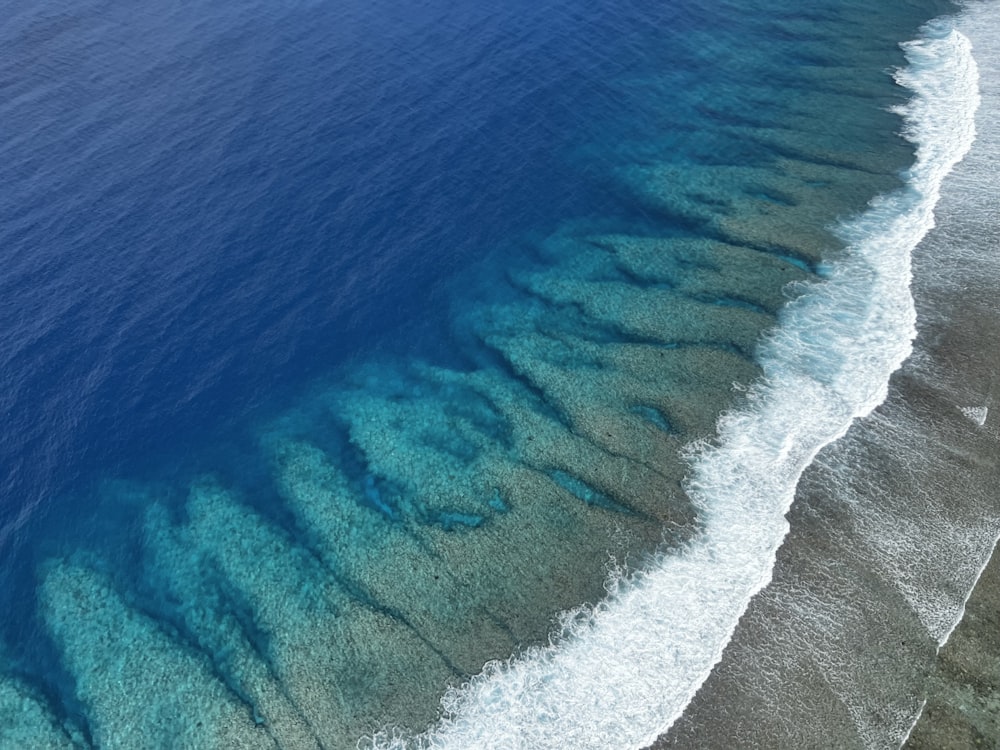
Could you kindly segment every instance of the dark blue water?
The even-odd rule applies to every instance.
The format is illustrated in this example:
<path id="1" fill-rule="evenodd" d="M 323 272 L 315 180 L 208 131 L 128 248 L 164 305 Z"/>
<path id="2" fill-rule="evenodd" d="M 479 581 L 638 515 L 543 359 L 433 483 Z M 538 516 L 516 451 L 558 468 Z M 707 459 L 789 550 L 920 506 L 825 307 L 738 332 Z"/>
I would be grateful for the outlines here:
<path id="1" fill-rule="evenodd" d="M 895 174 L 912 156 L 886 107 L 903 100 L 884 73 L 903 58 L 893 45 L 939 8 L 915 2 L 840 50 L 836 30 L 865 28 L 865 8 L 802 10 L 791 4 L 522 2 L 316 3 L 170 2 L 139 8 L 111 2 L 10 4 L 0 30 L 0 523 L 0 661 L 84 741 L 99 743 L 112 728 L 105 690 L 89 681 L 101 671 L 100 629 L 121 626 L 130 649 L 150 654 L 146 671 L 190 669 L 191 685 L 208 685 L 210 671 L 255 718 L 270 688 L 227 654 L 253 654 L 306 718 L 328 711 L 305 703 L 312 687 L 290 655 L 308 652 L 320 627 L 303 591 L 332 580 L 331 606 L 351 639 L 380 629 L 414 653 L 414 684 L 429 695 L 546 634 L 551 611 L 527 614 L 540 600 L 557 611 L 602 591 L 606 548 L 642 556 L 665 536 L 677 542 L 698 526 L 680 491 L 682 443 L 708 435 L 735 382 L 755 377 L 754 342 L 776 319 L 786 282 L 803 280 L 837 244 L 824 227 L 899 182 Z M 418 551 L 431 560 L 408 586 L 386 585 L 378 559 Z M 809 75 L 846 58 L 854 62 L 849 86 Z M 452 613 L 443 576 L 476 594 Z M 486 651 L 448 649 L 458 632 L 474 641 L 482 626 Z M 324 492 L 344 503 L 328 516 L 312 501 Z M 461 566 L 494 554 L 498 570 Z M 427 623 L 408 590 L 431 601 Z M 327 736 L 378 725 L 345 723 Z"/>
<path id="2" fill-rule="evenodd" d="M 122 571 L 134 562 L 142 509 L 106 483 L 119 477 L 167 480 L 206 468 L 228 469 L 252 495 L 263 484 L 245 450 L 246 424 L 282 409 L 305 384 L 332 371 L 361 348 L 457 357 L 454 345 L 441 341 L 449 310 L 442 293 L 454 276 L 492 253 L 494 268 L 526 253 L 524 237 L 550 232 L 557 218 L 634 212 L 609 187 L 608 153 L 586 154 L 595 133 L 632 134 L 653 124 L 624 113 L 612 76 L 645 69 L 657 29 L 698 23 L 690 8 L 637 3 L 627 9 L 519 2 L 500 9 L 477 3 L 292 4 L 168 3 L 145 8 L 97 2 L 71 5 L 16 3 L 8 7 L 0 41 L 0 217 L 0 308 L 2 400 L 0 527 L 8 648 L 28 672 L 56 670 L 34 612 L 37 562 L 78 547 L 102 549 Z M 178 502 L 184 489 L 163 490 Z"/>
<path id="3" fill-rule="evenodd" d="M 609 117 L 600 76 L 641 64 L 641 52 L 629 43 L 675 14 L 664 11 L 604 24 L 601 7 L 586 13 L 558 4 L 518 4 L 498 11 L 475 4 L 296 5 L 168 4 L 146 9 L 99 3 L 62 7 L 17 6 L 5 24 L 3 44 L 2 237 L 3 422 L 3 546 L 16 546 L 26 517 L 76 511 L 58 498 L 96 472 L 147 464 L 151 456 L 202 443 L 198 439 L 337 364 L 359 347 L 413 320 L 441 319 L 440 288 L 458 271 L 516 233 L 551 225 L 551 217 L 592 212 L 606 201 L 600 185 L 567 156 L 596 118 Z"/>

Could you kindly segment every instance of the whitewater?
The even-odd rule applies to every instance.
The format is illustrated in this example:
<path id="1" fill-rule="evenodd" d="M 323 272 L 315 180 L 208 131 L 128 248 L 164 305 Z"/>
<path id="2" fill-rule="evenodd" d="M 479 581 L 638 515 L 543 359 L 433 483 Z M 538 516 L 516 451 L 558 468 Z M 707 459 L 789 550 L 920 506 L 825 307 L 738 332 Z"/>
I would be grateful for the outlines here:
<path id="1" fill-rule="evenodd" d="M 763 375 L 748 391 L 743 407 L 721 416 L 714 441 L 688 447 L 691 468 L 686 488 L 702 519 L 702 532 L 681 550 L 664 552 L 642 570 L 631 575 L 611 574 L 603 602 L 563 614 L 561 630 L 548 646 L 533 649 L 506 662 L 492 662 L 467 684 L 449 691 L 442 700 L 443 719 L 417 738 L 387 730 L 364 743 L 377 748 L 640 748 L 650 744 L 677 720 L 719 660 L 751 598 L 770 582 L 776 554 L 789 528 L 786 518 L 800 475 L 822 448 L 845 434 L 853 421 L 870 413 L 886 398 L 889 377 L 909 355 L 916 332 L 916 314 L 910 291 L 910 254 L 934 224 L 933 212 L 943 179 L 965 155 L 975 139 L 974 117 L 979 104 L 978 72 L 969 40 L 944 19 L 925 25 L 920 38 L 902 45 L 909 63 L 894 79 L 913 93 L 908 104 L 900 108 L 906 138 L 916 146 L 915 164 L 904 174 L 905 187 L 874 199 L 865 212 L 837 228 L 846 248 L 822 268 L 822 280 L 804 287 L 781 313 L 778 324 L 757 351 Z"/>

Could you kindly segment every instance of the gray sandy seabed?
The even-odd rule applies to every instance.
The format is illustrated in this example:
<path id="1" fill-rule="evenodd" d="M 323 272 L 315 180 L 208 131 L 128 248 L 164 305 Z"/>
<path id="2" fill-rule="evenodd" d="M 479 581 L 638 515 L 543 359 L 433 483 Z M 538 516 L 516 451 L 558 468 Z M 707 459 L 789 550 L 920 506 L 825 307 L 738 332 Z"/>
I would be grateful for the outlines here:
<path id="1" fill-rule="evenodd" d="M 927 704 L 904 749 L 909 750 L 962 750 L 975 747 L 994 748 L 1000 745 L 1000 626 L 1000 558 L 995 553 L 968 602 L 965 616 L 940 653 L 936 669 L 929 679 Z"/>

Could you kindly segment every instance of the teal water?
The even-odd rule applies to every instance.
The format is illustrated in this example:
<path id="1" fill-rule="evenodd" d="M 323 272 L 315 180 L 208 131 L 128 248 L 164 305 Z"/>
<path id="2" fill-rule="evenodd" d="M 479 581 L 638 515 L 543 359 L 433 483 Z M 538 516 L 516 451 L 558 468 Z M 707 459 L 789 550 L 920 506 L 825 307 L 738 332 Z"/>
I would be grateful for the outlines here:
<path id="1" fill-rule="evenodd" d="M 0 709 L 4 747 L 347 747 L 387 726 L 418 732 L 441 716 L 440 697 L 496 661 L 541 645 L 587 615 L 573 608 L 605 598 L 609 572 L 626 573 L 697 548 L 714 518 L 711 492 L 691 498 L 691 443 L 712 438 L 723 409 L 747 406 L 745 389 L 762 375 L 759 344 L 811 282 L 833 278 L 847 243 L 837 224 L 866 210 L 871 198 L 903 187 L 901 173 L 915 158 L 893 108 L 912 96 L 889 75 L 907 62 L 898 46 L 946 6 L 923 2 L 873 9 L 861 3 L 801 7 L 768 2 L 679 10 L 662 18 L 643 6 L 588 9 L 587 21 L 608 31 L 586 37 L 594 52 L 576 47 L 580 76 L 545 78 L 540 94 L 506 50 L 519 49 L 539 60 L 584 24 L 562 5 L 550 10 L 564 27 L 533 35 L 526 9 L 508 9 L 503 20 L 459 16 L 449 34 L 484 33 L 490 74 L 473 84 L 505 82 L 504 104 L 477 116 L 416 98 L 405 105 L 432 124 L 460 122 L 462 137 L 427 126 L 405 141 L 425 182 L 392 183 L 393 162 L 361 179 L 399 200 L 346 198 L 336 211 L 361 218 L 354 240 L 423 238 L 400 256 L 333 256 L 338 295 L 359 297 L 341 310 L 309 285 L 314 272 L 305 263 L 275 288 L 282 304 L 265 306 L 296 245 L 285 256 L 266 256 L 227 325 L 253 329 L 246 342 L 205 359 L 225 373 L 191 394 L 191 411 L 165 418 L 166 438 L 158 443 L 155 418 L 129 451 L 102 447 L 115 460 L 96 472 L 78 469 L 50 505 L 11 513 L 10 544 Z M 300 330 L 291 355 L 272 340 L 286 330 L 268 318 L 353 339 L 335 351 Z M 798 344 L 824 381 L 831 341 L 824 329 L 807 331 Z M 596 748 L 627 741 L 583 711 L 577 722 Z M 562 83 L 575 87 L 567 108 L 539 116 L 540 103 Z M 330 221 L 311 240 L 336 244 L 352 224 Z M 283 375 L 241 390 L 240 375 L 270 366 Z M 174 375 L 185 383 L 199 382 L 197 356 Z M 447 75 L 477 68 L 461 56 L 446 60 Z M 429 32 L 413 59 L 437 50 Z M 405 90 L 405 65 L 385 80 Z M 655 735 L 665 726 L 638 726 L 635 736 Z M 399 28 L 424 28 L 404 13 Z M 699 573 L 711 580 L 711 553 Z M 763 548 L 752 559 L 767 567 Z"/>
<path id="2" fill-rule="evenodd" d="M 983 650 L 950 640 L 1000 532 L 1000 508 L 997 503 L 998 433 L 994 404 L 997 378 L 997 252 L 995 171 L 998 149 L 996 118 L 1000 49 L 995 2 L 971 2 L 943 25 L 962 35 L 978 73 L 980 105 L 974 119 L 975 138 L 968 153 L 943 180 L 930 231 L 913 252 L 911 290 L 916 306 L 916 335 L 911 356 L 890 379 L 886 401 L 818 455 L 800 480 L 788 518 L 790 530 L 777 557 L 771 584 L 750 604 L 725 653 L 682 718 L 654 746 L 658 748 L 748 747 L 901 747 L 908 734 L 927 747 L 993 747 L 998 741 L 989 691 L 981 680 L 996 669 L 992 621 L 974 614 L 969 626 L 981 629 Z M 940 647 L 949 647 L 954 681 L 942 692 L 935 662 Z"/>

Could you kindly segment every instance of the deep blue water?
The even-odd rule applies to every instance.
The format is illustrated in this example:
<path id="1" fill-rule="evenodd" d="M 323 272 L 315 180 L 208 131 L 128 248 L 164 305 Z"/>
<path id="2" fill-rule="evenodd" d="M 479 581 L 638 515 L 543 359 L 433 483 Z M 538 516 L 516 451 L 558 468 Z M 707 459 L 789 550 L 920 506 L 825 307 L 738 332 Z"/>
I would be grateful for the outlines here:
<path id="1" fill-rule="evenodd" d="M 1 168 L 4 266 L 0 295 L 3 414 L 0 543 L 8 571 L 15 571 L 54 535 L 101 537 L 135 522 L 128 509 L 94 505 L 95 484 L 110 477 L 155 475 L 217 466 L 240 440 L 247 419 L 278 410 L 306 383 L 333 370 L 362 346 L 457 357 L 446 335 L 448 308 L 443 291 L 456 274 L 478 263 L 486 295 L 526 244 L 568 218 L 594 217 L 615 228 L 643 220 L 644 211 L 616 188 L 612 172 L 628 144 L 663 136 L 660 102 L 646 103 L 644 86 L 625 90 L 620 80 L 676 68 L 680 88 L 694 75 L 684 63 L 704 50 L 684 48 L 685 33 L 709 28 L 725 42 L 719 12 L 637 2 L 623 8 L 517 3 L 498 10 L 475 3 L 297 4 L 279 8 L 242 4 L 168 4 L 140 10 L 109 2 L 80 6 L 16 5 L 4 29 Z"/>
<path id="2" fill-rule="evenodd" d="M 10 5 L 0 40 L 0 177 L 1 329 L 0 546 L 3 557 L 6 642 L 29 673 L 50 660 L 35 642 L 45 631 L 34 618 L 38 562 L 76 547 L 106 548 L 114 564 L 129 569 L 142 509 L 108 498 L 107 480 L 189 477 L 202 468 L 227 469 L 253 494 L 267 481 L 247 457 L 247 423 L 280 411 L 305 384 L 328 374 L 360 348 L 433 353 L 445 362 L 458 355 L 442 334 L 449 309 L 442 292 L 457 273 L 492 256 L 494 269 L 527 252 L 525 238 L 546 233 L 565 217 L 636 213 L 609 185 L 608 153 L 587 153 L 596 133 L 633 136 L 655 124 L 623 110 L 613 76 L 648 70 L 658 30 L 700 23 L 692 9 L 637 2 L 628 8 L 551 3 L 514 3 L 499 9 L 480 3 L 170 3 L 140 8 L 113 2 Z"/>
<path id="3" fill-rule="evenodd" d="M 64 490 L 68 481 L 98 464 L 129 462 L 203 429 L 309 370 L 323 371 L 360 343 L 428 310 L 427 293 L 479 248 L 538 218 L 554 203 L 571 206 L 588 200 L 557 153 L 566 146 L 567 102 L 551 95 L 582 84 L 530 34 L 530 19 L 512 13 L 506 28 L 470 9 L 431 9 L 407 20 L 404 8 L 289 7 L 279 13 L 257 6 L 163 6 L 139 13 L 113 4 L 40 13 L 31 5 L 6 26 L 4 115 L 4 375 L 7 482 L 4 497 L 8 517 Z M 469 67 L 469 61 L 491 56 L 509 35 L 523 43 L 518 51 L 538 85 L 520 92 Z M 511 104 L 526 99 L 545 127 L 511 121 Z M 486 28 L 471 39 L 447 31 L 453 22 L 457 28 Z M 554 194 L 544 186 L 553 176 L 563 188 Z M 441 36 L 433 45 L 424 43 L 429 28 Z"/>
<path id="4" fill-rule="evenodd" d="M 152 455 L 200 450 L 204 438 L 344 360 L 358 347 L 415 320 L 441 321 L 440 289 L 455 272 L 528 229 L 548 229 L 554 216 L 585 214 L 604 207 L 607 192 L 568 156 L 595 120 L 610 116 L 601 77 L 642 63 L 641 34 L 679 14 L 662 11 L 605 24 L 606 8 L 585 12 L 562 5 L 515 4 L 500 11 L 469 3 L 349 5 L 166 4 L 140 10 L 115 3 L 65 6 L 24 4 L 13 12 L 4 30 L 2 299 L 4 424 L 3 545 L 7 552 L 23 537 L 22 518 L 75 512 L 61 496 L 94 476 L 148 465 Z"/>
<path id="5" fill-rule="evenodd" d="M 556 530 L 579 523 L 598 551 L 616 513 L 635 536 L 615 552 L 649 551 L 666 525 L 695 529 L 690 508 L 676 497 L 680 444 L 703 435 L 729 397 L 729 383 L 754 376 L 753 342 L 775 319 L 785 281 L 802 280 L 835 245 L 822 228 L 891 186 L 911 155 L 886 107 L 903 99 L 884 72 L 903 58 L 892 45 L 940 10 L 932 3 L 903 6 L 846 51 L 828 40 L 869 22 L 865 7 L 800 9 L 791 4 L 532 2 L 321 3 L 171 2 L 139 8 L 113 1 L 72 4 L 11 2 L 0 30 L 0 448 L 1 657 L 90 739 L 102 737 L 72 638 L 53 621 L 71 599 L 54 583 L 40 596 L 54 558 L 100 572 L 131 606 L 189 652 L 207 655 L 220 643 L 190 617 L 195 606 L 155 576 L 160 507 L 198 555 L 208 578 L 187 591 L 221 591 L 251 643 L 281 680 L 287 667 L 271 651 L 267 607 L 238 576 L 243 562 L 208 548 L 197 530 L 201 511 L 223 530 L 253 526 L 187 499 L 207 474 L 274 526 L 293 560 L 305 548 L 324 562 L 354 605 L 407 624 L 436 655 L 450 636 L 428 633 L 401 601 L 382 601 L 378 582 L 345 560 L 353 548 L 323 558 L 324 529 L 303 521 L 284 467 L 288 440 L 318 445 L 345 474 L 361 508 L 452 564 L 473 555 L 454 539 L 507 514 L 534 480 L 586 509 L 548 520 Z M 741 252 L 692 245 L 660 268 L 646 256 L 609 265 L 598 257 L 615 239 L 579 243 L 582 235 L 723 242 Z M 545 633 L 518 608 L 545 595 L 499 604 L 509 591 L 475 600 L 474 610 L 495 606 L 496 658 Z M 472 474 L 479 507 L 464 495 L 424 502 L 420 488 L 453 464 Z M 846 109 L 836 83 L 804 95 L 812 70 L 842 63 L 859 91 Z M 621 455 L 650 473 L 619 492 L 595 466 Z M 856 173 L 788 176 L 781 161 L 803 155 L 799 131 L 816 144 L 810 166 Z M 765 225 L 772 213 L 799 207 L 794 221 L 816 233 L 788 239 Z M 654 346 L 685 360 L 660 383 L 640 350 Z M 601 590 L 604 554 L 597 554 L 580 591 Z M 452 681 L 476 670 L 450 653 L 442 669 Z M 208 657 L 230 688 L 242 678 L 218 653 Z M 618 445 L 624 434 L 659 435 L 653 448 Z M 412 473 L 393 462 L 396 448 L 414 451 Z M 393 426 L 391 436 L 364 432 L 378 418 Z M 414 372 L 413 361 L 449 369 L 449 375 Z M 660 315 L 675 320 L 662 335 L 648 326 Z M 626 283 L 636 287 L 636 311 L 619 292 Z M 833 197 L 812 209 L 821 182 Z M 536 436 L 547 445 L 538 457 L 526 447 Z M 610 393 L 627 416 L 611 418 Z M 444 428 L 427 415 L 444 411 L 450 421 Z M 662 385 L 663 403 L 646 393 Z"/>

